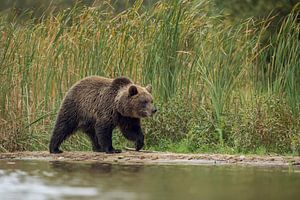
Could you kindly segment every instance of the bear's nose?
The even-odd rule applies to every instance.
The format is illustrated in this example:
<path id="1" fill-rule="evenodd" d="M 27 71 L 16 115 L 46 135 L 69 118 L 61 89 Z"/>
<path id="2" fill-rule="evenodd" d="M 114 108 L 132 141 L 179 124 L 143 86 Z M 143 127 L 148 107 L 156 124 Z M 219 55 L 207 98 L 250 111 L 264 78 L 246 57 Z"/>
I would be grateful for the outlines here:
<path id="1" fill-rule="evenodd" d="M 157 112 L 157 109 L 155 107 L 152 111 L 153 114 Z"/>

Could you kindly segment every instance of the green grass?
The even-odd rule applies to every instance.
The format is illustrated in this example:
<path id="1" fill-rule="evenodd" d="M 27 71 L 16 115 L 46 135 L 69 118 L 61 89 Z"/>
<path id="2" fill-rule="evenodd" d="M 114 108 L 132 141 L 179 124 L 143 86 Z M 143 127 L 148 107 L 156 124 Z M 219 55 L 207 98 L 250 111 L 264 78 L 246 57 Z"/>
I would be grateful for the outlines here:
<path id="1" fill-rule="evenodd" d="M 0 16 L 0 78 L 1 82 L 0 103 L 0 151 L 33 150 L 46 150 L 57 110 L 64 95 L 70 86 L 78 80 L 89 75 L 99 75 L 113 78 L 124 74 L 140 85 L 152 84 L 156 103 L 159 111 L 154 118 L 144 120 L 143 125 L 146 135 L 146 148 L 178 152 L 265 153 L 300 154 L 300 43 L 299 39 L 300 27 L 297 21 L 299 7 L 286 17 L 270 39 L 264 38 L 268 25 L 272 18 L 259 21 L 249 19 L 233 25 L 221 14 L 217 14 L 212 4 L 206 1 L 160 1 L 144 12 L 140 11 L 142 1 L 139 0 L 130 8 L 118 14 L 110 7 L 105 5 L 94 8 L 76 7 L 36 20 L 22 20 L 5 15 Z M 78 133 L 62 146 L 67 150 L 90 150 L 89 140 Z M 114 139 L 116 145 L 122 147 L 131 145 L 116 132 Z"/>

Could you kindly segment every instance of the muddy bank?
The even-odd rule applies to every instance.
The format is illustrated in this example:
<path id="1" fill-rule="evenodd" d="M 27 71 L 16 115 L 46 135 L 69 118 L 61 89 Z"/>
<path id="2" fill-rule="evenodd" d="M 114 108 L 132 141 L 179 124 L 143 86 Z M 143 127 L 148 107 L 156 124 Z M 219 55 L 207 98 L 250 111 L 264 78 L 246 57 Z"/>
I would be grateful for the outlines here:
<path id="1" fill-rule="evenodd" d="M 210 154 L 183 154 L 160 152 L 150 152 L 144 151 L 140 152 L 130 151 L 125 151 L 119 154 L 110 154 L 90 152 L 65 152 L 61 154 L 52 155 L 44 151 L 41 152 L 24 152 L 4 153 L 0 153 L 0 159 L 9 159 L 16 160 L 23 159 L 57 161 L 77 161 L 92 162 L 130 164 L 151 164 L 174 165 L 233 165 L 252 166 L 275 167 L 300 167 L 300 157 L 284 156 L 270 156 L 232 155 Z"/>

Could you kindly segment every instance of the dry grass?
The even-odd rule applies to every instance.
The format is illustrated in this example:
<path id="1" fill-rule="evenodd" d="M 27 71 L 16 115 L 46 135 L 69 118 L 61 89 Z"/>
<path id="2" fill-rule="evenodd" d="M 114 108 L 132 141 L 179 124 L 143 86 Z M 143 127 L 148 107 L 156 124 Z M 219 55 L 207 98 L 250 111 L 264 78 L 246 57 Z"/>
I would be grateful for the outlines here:
<path id="1" fill-rule="evenodd" d="M 142 84 L 152 83 L 154 90 L 154 95 L 161 109 L 165 111 L 152 120 L 147 120 L 145 126 L 148 136 L 148 147 L 159 145 L 169 140 L 173 143 L 185 141 L 193 138 L 192 152 L 204 146 L 215 146 L 215 137 L 220 147 L 228 146 L 239 151 L 254 151 L 262 146 L 267 151 L 273 151 L 282 153 L 299 152 L 300 140 L 299 111 L 300 93 L 300 58 L 299 25 L 296 11 L 287 17 L 272 38 L 266 41 L 262 39 L 271 19 L 257 22 L 250 19 L 237 25 L 228 24 L 222 15 L 216 16 L 210 3 L 206 1 L 182 1 L 159 2 L 147 11 L 138 13 L 142 1 L 137 1 L 133 7 L 115 16 L 113 9 L 104 5 L 96 8 L 73 8 L 39 20 L 7 21 L 7 16 L 0 16 L 0 65 L 1 69 L 0 118 L 0 151 L 29 150 L 45 150 L 58 107 L 67 89 L 76 81 L 88 75 L 100 75 L 110 77 L 125 75 Z M 89 148 L 87 139 L 80 139 L 76 136 L 64 146 L 68 149 L 85 150 Z M 187 123 L 179 124 L 182 116 L 188 117 Z M 187 132 L 175 137 L 172 133 L 182 130 Z M 211 137 L 202 142 L 203 133 Z M 168 135 L 165 130 L 172 130 Z"/>

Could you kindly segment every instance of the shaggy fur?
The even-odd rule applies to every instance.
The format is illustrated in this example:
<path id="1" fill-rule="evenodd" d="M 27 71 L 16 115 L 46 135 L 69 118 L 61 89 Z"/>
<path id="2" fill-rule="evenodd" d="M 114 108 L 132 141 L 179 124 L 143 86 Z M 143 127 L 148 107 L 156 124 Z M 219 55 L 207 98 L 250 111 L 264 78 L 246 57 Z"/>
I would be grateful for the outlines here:
<path id="1" fill-rule="evenodd" d="M 143 87 L 133 84 L 132 81 L 125 77 L 110 79 L 96 76 L 92 76 L 83 79 L 78 82 L 69 90 L 64 99 L 59 110 L 49 147 L 50 153 L 59 153 L 63 152 L 59 148 L 63 141 L 67 139 L 74 132 L 79 129 L 88 135 L 91 141 L 93 151 L 111 153 L 117 153 L 122 151 L 113 148 L 112 143 L 112 132 L 114 128 L 118 127 L 127 139 L 135 142 L 136 150 L 140 150 L 144 144 L 144 135 L 141 129 L 140 118 L 148 117 L 155 113 L 157 109 L 152 105 L 151 86 Z"/>

